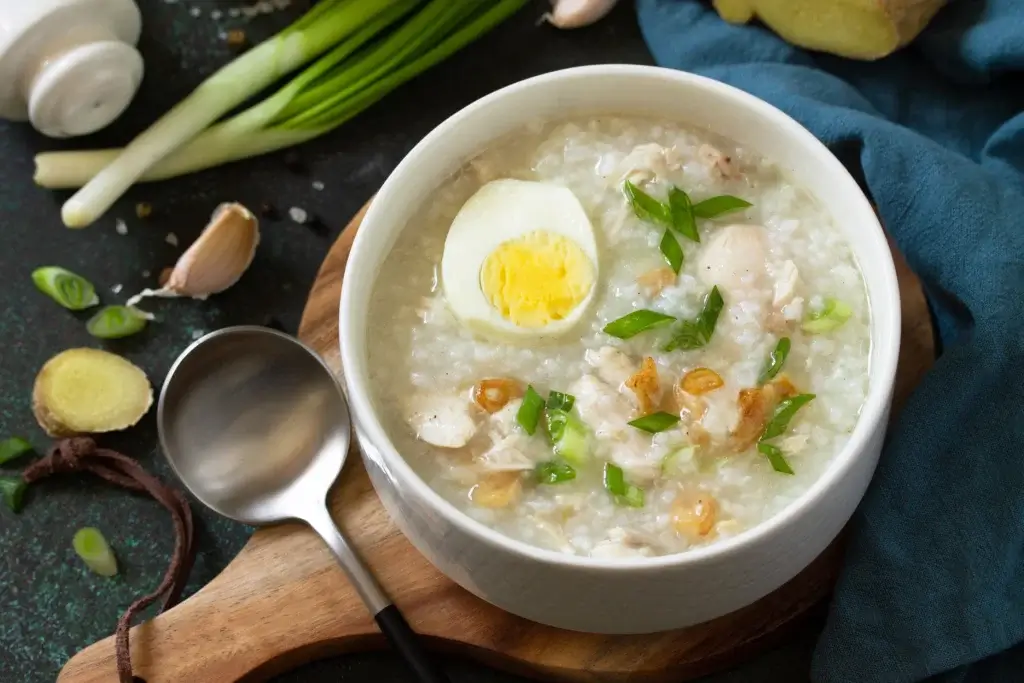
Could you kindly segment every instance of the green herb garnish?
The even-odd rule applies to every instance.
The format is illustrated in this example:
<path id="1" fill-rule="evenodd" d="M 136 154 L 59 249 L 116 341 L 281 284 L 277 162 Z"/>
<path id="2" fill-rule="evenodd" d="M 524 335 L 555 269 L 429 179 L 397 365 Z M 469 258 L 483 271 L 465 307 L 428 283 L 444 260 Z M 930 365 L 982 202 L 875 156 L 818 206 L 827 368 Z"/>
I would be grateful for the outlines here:
<path id="1" fill-rule="evenodd" d="M 536 480 L 542 484 L 554 484 L 566 482 L 575 479 L 576 475 L 575 469 L 567 463 L 556 461 L 549 461 L 538 464 L 535 470 Z"/>
<path id="2" fill-rule="evenodd" d="M 633 507 L 644 507 L 644 491 L 635 485 L 629 484 L 625 481 L 624 474 L 621 468 L 611 463 L 606 463 L 604 470 L 604 487 L 610 493 L 617 504 Z"/>
<path id="3" fill-rule="evenodd" d="M 0 493 L 5 503 L 12 511 L 16 513 L 20 512 L 23 502 L 24 493 L 27 487 L 24 480 L 21 476 L 0 476 Z"/>
<path id="4" fill-rule="evenodd" d="M 757 445 L 758 451 L 766 456 L 773 469 L 777 472 L 792 475 L 794 472 L 785 457 L 781 449 L 771 444 L 760 442 Z"/>
<path id="5" fill-rule="evenodd" d="M 672 351 L 678 349 L 692 350 L 704 347 L 710 340 L 714 332 L 719 315 L 725 304 L 716 285 L 705 298 L 701 312 L 694 321 L 684 321 L 677 328 L 672 338 L 664 348 L 664 351 Z"/>
<path id="6" fill-rule="evenodd" d="M 770 354 L 768 359 L 758 378 L 758 385 L 762 385 L 776 377 L 781 370 L 787 358 L 792 343 L 788 337 L 783 337 L 778 341 L 776 346 Z"/>
<path id="7" fill-rule="evenodd" d="M 668 205 L 652 197 L 639 188 L 627 179 L 624 183 L 623 190 L 627 199 L 630 203 L 636 216 L 641 219 L 671 227 L 673 223 L 671 210 Z"/>
<path id="8" fill-rule="evenodd" d="M 563 393 L 555 391 L 550 391 L 546 406 L 548 410 L 570 411 L 574 405 L 575 397 L 570 394 Z"/>
<path id="9" fill-rule="evenodd" d="M 665 229 L 660 245 L 660 250 L 671 269 L 678 275 L 684 260 L 684 253 L 678 242 L 669 229 Z"/>
<path id="10" fill-rule="evenodd" d="M 752 204 L 740 198 L 729 195 L 722 195 L 709 198 L 699 202 L 693 205 L 692 210 L 694 215 L 699 218 L 711 219 L 729 212 L 745 209 L 753 205 Z"/>
<path id="11" fill-rule="evenodd" d="M 102 576 L 109 577 L 115 576 L 118 571 L 117 562 L 113 552 L 103 534 L 97 528 L 87 527 L 77 531 L 73 538 L 73 546 L 76 553 L 85 563 L 91 571 Z"/>
<path id="12" fill-rule="evenodd" d="M 53 266 L 45 266 L 33 271 L 31 277 L 36 287 L 55 301 L 60 305 L 70 310 L 82 310 L 93 306 L 99 303 L 99 299 L 92 284 L 84 278 L 61 267 Z"/>
<path id="13" fill-rule="evenodd" d="M 133 335 L 141 331 L 146 327 L 147 319 L 134 308 L 117 305 L 104 307 L 87 322 L 86 326 L 88 333 L 95 337 L 105 339 L 116 339 Z"/>
<path id="14" fill-rule="evenodd" d="M 696 242 L 701 242 L 695 221 L 694 208 L 688 194 L 679 188 L 674 187 L 669 190 L 668 196 L 673 228 L 684 236 Z"/>
<path id="15" fill-rule="evenodd" d="M 0 442 L 0 465 L 29 453 L 33 450 L 32 445 L 25 439 L 18 437 L 13 437 Z"/>
<path id="16" fill-rule="evenodd" d="M 826 298 L 822 310 L 810 312 L 805 318 L 801 326 L 804 331 L 811 334 L 817 334 L 829 332 L 843 325 L 852 315 L 852 310 L 847 304 L 832 298 Z"/>
<path id="17" fill-rule="evenodd" d="M 629 425 L 641 430 L 652 434 L 661 432 L 675 425 L 680 419 L 679 415 L 663 412 L 655 412 L 630 421 Z"/>
<path id="18" fill-rule="evenodd" d="M 516 419 L 518 423 L 529 435 L 534 435 L 545 403 L 543 398 L 530 384 L 526 390 L 521 404 L 517 412 Z"/>
<path id="19" fill-rule="evenodd" d="M 798 410 L 815 398 L 815 394 L 800 394 L 783 400 L 776 407 L 760 439 L 762 441 L 781 435 L 788 427 L 790 422 Z"/>
<path id="20" fill-rule="evenodd" d="M 676 320 L 673 316 L 668 315 L 645 309 L 638 309 L 607 324 L 603 329 L 605 333 L 620 339 L 627 339 L 652 328 Z"/>
<path id="21" fill-rule="evenodd" d="M 778 436 L 785 432 L 797 411 L 815 398 L 815 394 L 800 394 L 781 401 L 776 407 L 757 444 L 758 451 L 766 456 L 775 471 L 786 474 L 795 474 L 785 458 L 782 450 L 773 444 L 766 443 L 767 440 Z"/>

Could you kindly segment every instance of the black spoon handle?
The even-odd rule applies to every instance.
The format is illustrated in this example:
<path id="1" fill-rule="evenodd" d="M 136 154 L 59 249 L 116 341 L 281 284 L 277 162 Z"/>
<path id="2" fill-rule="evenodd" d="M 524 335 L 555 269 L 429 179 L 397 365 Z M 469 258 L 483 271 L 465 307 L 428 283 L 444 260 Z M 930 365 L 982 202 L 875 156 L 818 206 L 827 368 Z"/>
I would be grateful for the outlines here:
<path id="1" fill-rule="evenodd" d="M 416 679 L 419 683 L 450 683 L 449 679 L 431 659 L 422 646 L 421 639 L 411 628 L 401 613 L 394 604 L 390 604 L 375 615 L 375 619 L 381 631 L 404 659 L 415 675 Z"/>

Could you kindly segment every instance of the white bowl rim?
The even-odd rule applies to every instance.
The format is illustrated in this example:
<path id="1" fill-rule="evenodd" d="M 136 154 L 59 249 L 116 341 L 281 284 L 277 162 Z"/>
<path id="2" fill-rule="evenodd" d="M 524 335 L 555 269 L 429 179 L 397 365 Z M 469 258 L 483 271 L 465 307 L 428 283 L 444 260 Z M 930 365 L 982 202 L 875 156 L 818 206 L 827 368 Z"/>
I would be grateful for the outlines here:
<path id="1" fill-rule="evenodd" d="M 878 425 L 883 429 L 895 379 L 900 339 L 901 312 L 899 286 L 892 257 L 871 265 L 874 275 L 883 281 L 890 299 L 890 315 L 882 321 L 871 306 L 871 325 L 890 329 L 888 346 L 879 350 L 878 365 L 855 427 L 843 449 L 833 457 L 832 462 L 807 490 L 776 514 L 730 538 L 685 551 L 652 557 L 605 559 L 563 553 L 535 546 L 504 534 L 468 516 L 431 488 L 400 455 L 377 417 L 371 401 L 369 388 L 362 380 L 343 369 L 359 362 L 345 341 L 355 288 L 349 281 L 352 269 L 345 269 L 339 311 L 339 339 L 342 369 L 354 425 L 386 461 L 390 471 L 409 486 L 448 522 L 465 533 L 499 549 L 545 563 L 601 572 L 641 571 L 712 562 L 777 533 L 826 496 L 846 476 Z M 391 199 L 405 176 L 428 154 L 436 142 L 482 108 L 509 95 L 550 81 L 606 75 L 655 74 L 698 88 L 709 89 L 766 119 L 771 125 L 785 129 L 803 143 L 808 153 L 822 155 L 838 182 L 844 183 L 873 221 L 864 227 L 871 239 L 890 253 L 884 232 L 869 201 L 845 167 L 811 132 L 778 108 L 759 98 L 726 83 L 685 71 L 655 66 L 623 64 L 602 64 L 566 68 L 521 80 L 495 91 L 462 108 L 428 133 L 401 161 L 376 194 L 354 240 L 349 259 L 358 264 L 368 231 L 378 212 L 374 210 Z"/>

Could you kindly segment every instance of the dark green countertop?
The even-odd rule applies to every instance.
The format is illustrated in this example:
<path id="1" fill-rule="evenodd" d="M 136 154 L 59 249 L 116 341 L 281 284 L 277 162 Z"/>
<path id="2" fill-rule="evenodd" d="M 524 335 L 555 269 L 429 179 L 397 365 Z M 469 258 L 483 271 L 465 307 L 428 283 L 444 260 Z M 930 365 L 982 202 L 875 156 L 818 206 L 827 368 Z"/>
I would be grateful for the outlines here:
<path id="1" fill-rule="evenodd" d="M 0 124 L 0 263 L 4 277 L 0 331 L 5 341 L 0 363 L 0 436 L 24 434 L 43 450 L 48 441 L 32 420 L 29 390 L 38 368 L 52 355 L 72 346 L 99 346 L 85 331 L 81 317 L 64 311 L 34 290 L 28 275 L 40 265 L 62 265 L 91 278 L 108 304 L 153 283 L 161 269 L 172 264 L 180 250 L 165 242 L 168 232 L 176 234 L 182 247 L 195 238 L 218 203 L 235 199 L 253 208 L 268 200 L 283 211 L 294 205 L 316 214 L 329 227 L 325 235 L 287 221 L 263 222 L 262 242 L 252 268 L 236 287 L 207 301 L 160 301 L 153 305 L 161 319 L 140 336 L 107 346 L 144 367 L 157 388 L 174 357 L 197 335 L 229 324 L 257 323 L 273 314 L 294 332 L 317 267 L 340 229 L 406 153 L 429 130 L 458 109 L 494 89 L 535 74 L 586 63 L 650 61 L 628 1 L 596 27 L 567 33 L 536 23 L 546 4 L 539 0 L 494 33 L 406 86 L 334 133 L 299 149 L 309 174 L 289 172 L 280 153 L 168 182 L 134 188 L 102 221 L 83 231 L 69 231 L 59 223 L 59 206 L 67 194 L 44 191 L 32 185 L 33 153 L 47 149 L 120 145 L 232 56 L 217 34 L 232 24 L 212 21 L 208 10 L 233 6 L 235 2 L 140 0 L 145 26 L 141 49 L 147 65 L 144 85 L 129 111 L 109 129 L 91 139 L 60 143 L 41 137 L 25 124 Z M 20 517 L 0 509 L 0 682 L 33 683 L 53 680 L 63 663 L 77 650 L 112 632 L 120 613 L 133 598 L 152 590 L 164 572 L 174 542 L 168 515 L 155 503 L 112 488 L 84 475 L 44 483 L 33 490 Z M 284 682 L 411 680 L 392 655 L 378 652 L 317 663 L 278 679 Z M 210 580 L 244 544 L 251 530 L 218 518 L 197 506 L 199 554 L 189 591 Z M 715 677 L 715 683 L 804 680 L 816 623 L 812 622 L 784 647 L 732 673 Z M 123 571 L 112 581 L 90 574 L 73 553 L 70 541 L 74 530 L 90 524 L 102 529 L 118 553 Z M 166 480 L 173 480 L 158 450 L 152 411 L 139 427 L 101 442 L 131 455 Z M 506 682 L 522 680 L 466 662 L 452 661 L 454 680 Z M 247 28 L 251 35 L 266 35 L 289 20 L 285 13 L 260 18 Z M 134 205 L 143 201 L 152 204 L 155 213 L 145 221 L 135 218 Z M 128 234 L 114 232 L 117 217 L 127 222 Z M 188 10 L 195 5 L 205 10 L 197 19 Z"/>

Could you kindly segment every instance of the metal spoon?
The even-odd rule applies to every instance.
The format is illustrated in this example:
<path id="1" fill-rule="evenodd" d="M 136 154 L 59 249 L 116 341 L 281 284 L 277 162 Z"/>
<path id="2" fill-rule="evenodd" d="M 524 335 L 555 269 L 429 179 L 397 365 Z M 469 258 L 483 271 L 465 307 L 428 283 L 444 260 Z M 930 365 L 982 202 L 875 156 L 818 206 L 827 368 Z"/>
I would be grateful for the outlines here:
<path id="1" fill-rule="evenodd" d="M 164 383 L 158 406 L 158 433 L 167 459 L 186 487 L 203 503 L 221 515 L 255 526 L 294 520 L 305 521 L 323 538 L 387 638 L 423 683 L 448 683 L 447 677 L 431 663 L 413 631 L 337 528 L 326 505 L 327 494 L 341 471 L 351 443 L 348 407 L 334 374 L 313 351 L 291 336 L 263 327 L 233 327 L 210 333 L 189 346 L 174 363 Z"/>

